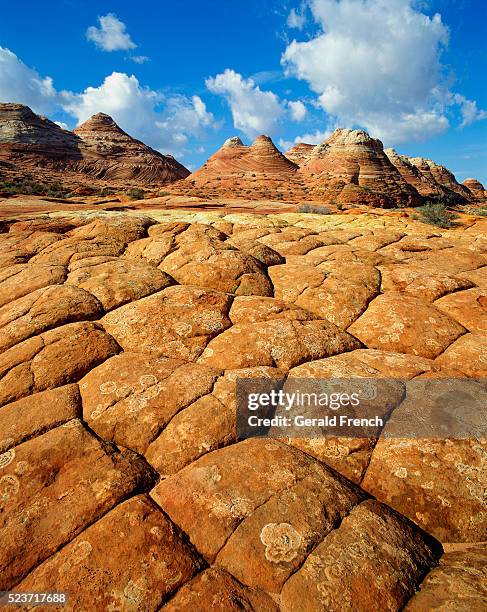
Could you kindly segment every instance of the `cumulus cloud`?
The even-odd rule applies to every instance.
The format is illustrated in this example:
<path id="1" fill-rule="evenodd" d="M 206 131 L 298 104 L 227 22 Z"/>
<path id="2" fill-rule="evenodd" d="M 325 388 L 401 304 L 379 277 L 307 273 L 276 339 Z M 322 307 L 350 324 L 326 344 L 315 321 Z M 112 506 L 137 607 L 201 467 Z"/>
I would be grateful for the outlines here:
<path id="1" fill-rule="evenodd" d="M 95 43 L 98 48 L 109 52 L 119 50 L 130 50 L 137 47 L 126 30 L 126 26 L 113 12 L 106 15 L 98 17 L 99 27 L 91 26 L 87 29 L 86 34 L 87 39 Z"/>
<path id="2" fill-rule="evenodd" d="M 482 117 L 483 112 L 476 109 L 475 103 L 451 95 L 443 82 L 443 67 L 440 60 L 441 53 L 448 43 L 449 31 L 437 13 L 432 18 L 417 10 L 415 0 L 310 0 L 309 5 L 313 16 L 321 31 L 313 38 L 305 42 L 291 41 L 281 58 L 287 74 L 305 80 L 316 94 L 319 105 L 336 121 L 344 125 L 361 125 L 390 144 L 397 144 L 405 141 L 424 139 L 440 133 L 449 127 L 448 113 L 451 104 L 459 105 L 464 124 Z"/>
<path id="3" fill-rule="evenodd" d="M 204 129 L 214 126 L 214 116 L 207 111 L 205 103 L 199 96 L 172 95 L 168 97 L 147 87 L 142 86 L 134 75 L 130 76 L 124 73 L 115 72 L 105 78 L 104 82 L 99 87 L 88 87 L 80 94 L 65 94 L 64 110 L 77 118 L 79 124 L 98 112 L 103 112 L 110 115 L 123 129 L 157 149 L 175 154 L 181 154 L 190 136 L 201 135 Z"/>
<path id="4" fill-rule="evenodd" d="M 298 122 L 302 121 L 306 117 L 307 111 L 306 106 L 300 101 L 289 101 L 288 106 L 293 120 Z"/>
<path id="5" fill-rule="evenodd" d="M 115 72 L 105 78 L 99 86 L 91 86 L 80 92 L 57 91 L 51 77 L 43 77 L 35 70 L 27 66 L 11 51 L 0 47 L 0 102 L 15 102 L 27 105 L 40 114 L 52 115 L 59 112 L 67 113 L 81 123 L 97 112 L 103 112 L 110 115 L 125 131 L 160 151 L 182 156 L 187 148 L 191 137 L 204 137 L 207 131 L 216 128 L 218 124 L 200 97 L 177 94 L 167 95 L 143 86 L 135 76 L 119 72 Z M 67 129 L 66 123 L 57 121 L 58 125 Z"/>
<path id="6" fill-rule="evenodd" d="M 285 111 L 284 106 L 272 91 L 262 91 L 251 78 L 245 79 L 238 73 L 227 68 L 224 72 L 206 80 L 206 86 L 212 93 L 223 96 L 229 105 L 233 117 L 234 127 L 241 131 L 250 138 L 263 133 L 271 134 L 276 131 L 277 126 Z"/>
<path id="7" fill-rule="evenodd" d="M 279 142 L 279 146 L 285 151 L 291 148 L 295 145 L 299 143 L 304 143 L 316 145 L 316 144 L 320 144 L 327 138 L 331 135 L 332 131 L 330 130 L 321 131 L 317 130 L 314 132 L 296 136 L 292 141 L 281 139 Z"/>
<path id="8" fill-rule="evenodd" d="M 454 94 L 452 97 L 452 103 L 459 106 L 462 119 L 461 127 L 465 127 L 479 120 L 487 119 L 487 111 L 478 109 L 475 101 L 469 100 L 460 94 Z"/>
<path id="9" fill-rule="evenodd" d="M 53 85 L 53 80 L 49 77 L 41 77 L 37 71 L 25 65 L 13 52 L 6 48 L 0 47 L 0 102 L 15 102 L 27 105 L 32 108 L 36 113 L 47 114 L 54 110 L 59 101 L 59 96 Z"/>
<path id="10" fill-rule="evenodd" d="M 305 6 L 303 2 L 299 11 L 296 11 L 296 9 L 292 8 L 287 18 L 287 24 L 289 28 L 293 28 L 295 29 L 302 30 L 306 22 L 306 18 L 304 14 Z"/>

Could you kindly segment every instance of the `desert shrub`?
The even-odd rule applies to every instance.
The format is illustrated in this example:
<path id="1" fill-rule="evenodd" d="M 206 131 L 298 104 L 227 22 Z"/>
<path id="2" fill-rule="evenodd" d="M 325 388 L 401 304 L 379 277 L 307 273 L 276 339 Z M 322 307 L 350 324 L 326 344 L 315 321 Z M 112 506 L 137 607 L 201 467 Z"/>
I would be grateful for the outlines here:
<path id="1" fill-rule="evenodd" d="M 170 196 L 171 194 L 170 192 L 166 191 L 161 191 L 157 193 L 157 196 L 160 197 Z"/>
<path id="2" fill-rule="evenodd" d="M 302 213 L 309 213 L 326 215 L 331 213 L 330 209 L 325 206 L 316 206 L 308 204 L 303 204 L 298 208 L 297 212 Z"/>
<path id="3" fill-rule="evenodd" d="M 40 183 L 30 177 L 18 177 L 5 180 L 0 184 L 0 195 L 46 195 L 52 197 L 65 198 L 68 192 L 60 182 L 46 183 Z"/>
<path id="4" fill-rule="evenodd" d="M 110 196 L 115 194 L 115 190 L 113 188 L 109 187 L 104 187 L 99 190 L 99 195 L 103 197 Z"/>
<path id="5" fill-rule="evenodd" d="M 135 200 L 144 199 L 145 195 L 145 191 L 143 189 L 139 188 L 132 188 L 127 191 L 127 193 L 128 197 L 133 200 Z"/>
<path id="6" fill-rule="evenodd" d="M 443 228 L 451 228 L 454 224 L 454 219 L 458 216 L 455 214 L 448 210 L 444 204 L 427 202 L 424 206 L 422 206 L 417 209 L 420 214 L 419 219 L 423 222 Z"/>

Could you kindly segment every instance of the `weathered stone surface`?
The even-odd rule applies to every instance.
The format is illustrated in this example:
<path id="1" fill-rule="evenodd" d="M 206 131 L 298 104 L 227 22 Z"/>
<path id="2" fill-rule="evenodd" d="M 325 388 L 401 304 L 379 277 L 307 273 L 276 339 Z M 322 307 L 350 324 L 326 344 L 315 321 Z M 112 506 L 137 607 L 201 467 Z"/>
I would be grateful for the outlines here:
<path id="1" fill-rule="evenodd" d="M 199 363 L 222 369 L 236 369 L 262 365 L 289 368 L 304 362 L 359 348 L 360 344 L 356 339 L 327 321 L 292 321 L 284 319 L 279 319 L 261 322 L 237 324 L 210 342 L 199 359 Z"/>
<path id="2" fill-rule="evenodd" d="M 37 253 L 46 247 L 58 241 L 62 238 L 54 232 L 49 231 L 26 230 L 16 232 L 0 234 L 0 257 L 4 257 L 8 256 L 18 258 L 23 262 L 27 261 Z"/>
<path id="3" fill-rule="evenodd" d="M 405 519 L 378 502 L 369 500 L 354 508 L 337 529 L 333 531 L 310 554 L 301 569 L 291 576 L 282 589 L 281 610 L 288 612 L 298 609 L 304 612 L 319 610 L 335 611 L 352 610 L 361 611 L 380 610 L 397 611 L 408 601 L 427 570 L 435 564 L 441 553 L 441 548 L 433 539 L 417 530 Z"/>
<path id="4" fill-rule="evenodd" d="M 39 289 L 0 308 L 0 351 L 4 351 L 30 337 L 61 325 L 84 320 L 96 319 L 103 315 L 103 308 L 99 301 L 92 295 L 82 289 L 65 285 L 56 285 Z"/>
<path id="5" fill-rule="evenodd" d="M 197 285 L 240 295 L 272 295 L 272 286 L 262 263 L 250 255 L 241 252 L 225 241 L 226 236 L 214 229 L 196 224 L 175 238 L 175 250 L 165 256 L 159 267 L 182 284 Z"/>
<path id="6" fill-rule="evenodd" d="M 407 439 L 387 438 L 392 426 L 388 423 L 381 438 L 374 449 L 362 486 L 380 500 L 390 505 L 444 542 L 467 541 L 481 541 L 487 539 L 487 521 L 485 517 L 485 490 L 487 486 L 487 446 L 485 442 L 473 439 Z M 397 412 L 404 410 L 406 418 L 411 419 L 405 405 L 398 408 Z"/>
<path id="7" fill-rule="evenodd" d="M 257 587 L 272 593 L 279 593 L 284 583 L 302 564 L 310 552 L 332 529 L 336 528 L 355 505 L 364 499 L 362 493 L 340 480 L 328 470 L 324 468 L 299 481 L 293 486 L 274 495 L 265 503 L 257 508 L 251 516 L 243 520 L 220 551 L 215 562 L 224 567 L 241 582 L 252 587 Z"/>
<path id="8" fill-rule="evenodd" d="M 458 291 L 442 298 L 435 302 L 435 307 L 457 321 L 470 331 L 482 335 L 487 334 L 487 290 L 477 289 L 471 289 L 466 291 Z"/>
<path id="9" fill-rule="evenodd" d="M 132 453 L 116 451 L 103 444 L 89 433 L 78 420 L 74 420 L 9 450 L 1 456 L 1 487 L 2 491 L 0 520 L 2 529 L 2 545 L 0 553 L 0 588 L 7 589 L 14 585 L 34 567 L 44 560 L 136 488 L 149 485 L 152 475 L 138 457 Z"/>
<path id="10" fill-rule="evenodd" d="M 433 569 L 426 577 L 422 583 L 420 589 L 413 597 L 405 608 L 406 612 L 423 612 L 427 610 L 455 610 L 455 612 L 484 612 L 487 599 L 487 553 L 485 545 L 447 553 L 441 558 L 439 566 Z"/>
<path id="11" fill-rule="evenodd" d="M 251 612 L 255 611 L 278 612 L 279 608 L 271 598 L 261 591 L 247 588 L 238 582 L 229 574 L 218 568 L 209 568 L 197 576 L 191 581 L 179 589 L 176 595 L 160 609 L 166 612 L 186 612 L 190 610 L 210 610 L 214 612 Z"/>
<path id="12" fill-rule="evenodd" d="M 368 347 L 394 352 L 408 353 L 428 358 L 436 357 L 465 332 L 465 328 L 455 321 L 438 310 L 417 298 L 394 292 L 387 292 L 373 300 L 364 314 L 348 328 L 348 331 L 359 339 Z"/>
<path id="13" fill-rule="evenodd" d="M 51 265 L 16 264 L 18 265 L 8 266 L 0 271 L 0 306 L 3 306 L 38 289 L 52 285 L 62 284 L 66 278 L 67 272 L 63 266 Z"/>
<path id="14" fill-rule="evenodd" d="M 162 481 L 152 490 L 151 495 L 175 523 L 183 529 L 201 554 L 208 560 L 213 560 L 240 522 L 248 516 L 274 493 L 291 487 L 299 480 L 321 468 L 315 462 L 302 453 L 276 441 L 263 439 L 251 439 L 213 452 L 202 457 L 176 474 Z"/>
<path id="15" fill-rule="evenodd" d="M 309 321 L 317 318 L 316 316 L 305 310 L 290 303 L 270 297 L 250 296 L 241 296 L 234 299 L 230 311 L 229 316 L 233 324 L 244 323 L 254 323 L 258 322 L 278 319 L 282 319 L 294 321 Z"/>
<path id="16" fill-rule="evenodd" d="M 193 576 L 200 566 L 198 558 L 183 542 L 179 534 L 170 522 L 148 497 L 141 495 L 120 504 L 92 525 L 61 550 L 32 572 L 17 588 L 22 591 L 63 592 L 69 593 L 68 605 L 62 607 L 67 610 L 106 610 L 111 609 L 156 611 L 163 600 Z"/>
<path id="17" fill-rule="evenodd" d="M 225 293 L 196 287 L 174 286 L 133 303 L 121 307 L 108 314 L 101 321 L 106 330 L 117 340 L 124 350 L 149 353 L 155 355 L 192 360 L 197 359 L 210 339 L 230 326 L 228 315 L 232 297 Z"/>
<path id="18" fill-rule="evenodd" d="M 0 453 L 8 449 L 58 426 L 76 417 L 81 416 L 81 400 L 77 384 L 72 384 L 57 388 L 37 393 L 2 407 L 0 411 Z"/>
<path id="19" fill-rule="evenodd" d="M 250 255 L 267 266 L 277 265 L 285 263 L 285 259 L 275 250 L 260 242 L 242 237 L 233 237 L 226 240 L 226 243 L 236 248 L 243 253 Z"/>
<path id="20" fill-rule="evenodd" d="M 280 380 L 285 376 L 285 371 L 267 367 L 260 367 L 228 371 L 216 381 L 211 393 L 202 397 L 174 416 L 167 426 L 148 448 L 145 454 L 146 459 L 155 467 L 162 476 L 173 474 L 205 454 L 232 443 L 236 441 L 236 380 L 244 378 L 271 378 Z"/>
<path id="21" fill-rule="evenodd" d="M 124 242 L 115 240 L 110 237 L 105 237 L 97 235 L 93 237 L 76 236 L 66 237 L 51 245 L 42 250 L 30 260 L 33 264 L 48 264 L 60 266 L 66 266 L 70 263 L 86 258 L 101 256 L 108 256 L 112 257 L 121 255 L 125 248 Z"/>
<path id="22" fill-rule="evenodd" d="M 342 328 L 346 328 L 362 314 L 370 301 L 378 294 L 380 286 L 380 274 L 375 268 L 367 264 L 326 262 L 316 267 L 291 264 L 273 267 L 269 272 L 273 283 L 276 297 L 281 299 L 290 301 L 313 313 L 318 317 L 326 319 Z"/>
<path id="23" fill-rule="evenodd" d="M 462 372 L 468 376 L 479 377 L 483 377 L 487 376 L 487 339 L 484 335 L 470 334 L 465 334 L 453 343 L 436 359 L 436 363 L 442 367 L 453 368 Z"/>
<path id="24" fill-rule="evenodd" d="M 453 276 L 445 272 L 437 272 L 418 265 L 410 264 L 394 264 L 396 265 L 382 266 L 380 269 L 382 277 L 382 281 L 381 285 L 382 291 L 391 291 L 402 292 L 429 302 L 432 302 L 450 293 L 473 287 L 473 282 Z"/>
<path id="25" fill-rule="evenodd" d="M 85 264 L 70 270 L 66 283 L 77 286 L 89 292 L 98 298 L 105 310 L 110 310 L 126 303 L 140 299 L 174 284 L 174 280 L 166 274 L 145 264 L 141 263 L 119 260 L 97 264 L 88 259 L 78 263 Z"/>
<path id="26" fill-rule="evenodd" d="M 26 340 L 4 352 L 0 357 L 0 405 L 17 400 L 29 394 L 77 381 L 88 371 L 119 351 L 119 345 L 96 324 L 83 322 L 69 324 Z"/>
<path id="27" fill-rule="evenodd" d="M 217 377 L 217 372 L 206 367 L 165 358 L 156 358 L 145 355 L 125 352 L 110 359 L 98 367 L 90 371 L 80 382 L 84 419 L 96 433 L 106 440 L 114 441 L 117 445 L 127 447 L 142 453 L 168 423 L 180 410 L 193 403 L 200 397 L 210 392 Z"/>

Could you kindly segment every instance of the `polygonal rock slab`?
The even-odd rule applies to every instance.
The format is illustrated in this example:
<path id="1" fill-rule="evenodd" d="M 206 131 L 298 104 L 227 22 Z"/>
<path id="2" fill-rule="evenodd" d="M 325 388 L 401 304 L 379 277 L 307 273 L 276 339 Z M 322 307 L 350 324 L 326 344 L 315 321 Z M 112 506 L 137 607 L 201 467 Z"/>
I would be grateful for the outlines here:
<path id="1" fill-rule="evenodd" d="M 279 593 L 284 583 L 302 564 L 310 552 L 332 529 L 336 528 L 355 505 L 364 499 L 364 495 L 339 479 L 329 471 L 324 469 L 298 482 L 293 486 L 274 495 L 238 526 L 217 556 L 216 563 L 224 567 L 241 582 L 252 587 L 257 587 L 272 593 Z"/>
<path id="2" fill-rule="evenodd" d="M 272 285 L 266 273 L 263 264 L 251 256 L 241 252 L 223 242 L 209 244 L 205 241 L 201 244 L 197 242 L 183 242 L 177 250 L 167 255 L 159 267 L 173 277 L 181 284 L 202 286 L 239 295 L 255 295 L 272 296 L 273 292 Z"/>
<path id="3" fill-rule="evenodd" d="M 232 299 L 230 295 L 221 292 L 194 287 L 174 286 L 130 304 L 125 305 L 106 315 L 101 321 L 106 330 L 118 341 L 125 351 L 144 352 L 155 355 L 194 360 L 200 355 L 210 339 L 231 325 L 228 315 Z"/>
<path id="4" fill-rule="evenodd" d="M 466 331 L 464 327 L 432 306 L 417 298 L 394 292 L 389 292 L 379 296 L 370 303 L 365 313 L 354 323 L 348 328 L 349 332 L 358 338 L 369 348 L 374 348 L 392 352 L 406 353 L 432 359 L 436 357 Z"/>
<path id="5" fill-rule="evenodd" d="M 17 588 L 22 591 L 63 592 L 70 594 L 65 610 L 96 609 L 142 610 L 153 611 L 158 609 L 161 601 L 190 579 L 201 565 L 199 559 L 184 543 L 174 527 L 150 499 L 142 495 L 121 503 L 30 574 Z"/>
<path id="6" fill-rule="evenodd" d="M 487 376 L 487 337 L 484 335 L 470 333 L 461 337 L 449 346 L 434 362 L 441 367 L 450 368 L 458 370 L 469 376 L 476 377 L 483 377 Z"/>
<path id="7" fill-rule="evenodd" d="M 274 285 L 276 297 L 294 302 L 297 305 L 313 313 L 319 318 L 328 320 L 342 328 L 346 328 L 362 314 L 370 301 L 378 294 L 380 286 L 380 274 L 374 267 L 366 264 L 349 262 L 345 263 L 326 262 L 316 267 L 288 264 L 272 268 L 269 272 Z"/>
<path id="8" fill-rule="evenodd" d="M 40 392 L 6 405 L 0 411 L 0 453 L 8 449 L 58 426 L 80 415 L 81 411 L 81 400 L 77 384 L 71 384 L 51 390 Z"/>
<path id="9" fill-rule="evenodd" d="M 236 248 L 243 253 L 250 255 L 267 266 L 279 265 L 285 263 L 285 259 L 276 251 L 268 246 L 257 241 L 240 237 L 233 237 L 226 240 L 227 244 Z"/>
<path id="10" fill-rule="evenodd" d="M 250 296 L 241 296 L 235 298 L 231 307 L 229 316 L 233 324 L 242 323 L 251 323 L 276 319 L 281 319 L 305 321 L 318 318 L 311 313 L 290 303 L 270 297 Z"/>
<path id="11" fill-rule="evenodd" d="M 67 272 L 64 266 L 55 265 L 27 264 L 18 264 L 3 268 L 0 272 L 0 306 L 7 304 L 40 288 L 52 285 L 58 285 L 63 283 L 66 277 Z"/>
<path id="12" fill-rule="evenodd" d="M 435 302 L 435 307 L 457 321 L 471 332 L 483 335 L 487 335 L 487 290 L 474 288 L 466 291 L 459 291 L 443 297 Z"/>
<path id="13" fill-rule="evenodd" d="M 276 441 L 268 439 L 250 439 L 205 455 L 176 474 L 162 481 L 152 490 L 151 495 L 176 524 L 186 532 L 200 553 L 208 560 L 213 560 L 238 525 L 273 494 L 290 487 L 305 476 L 321 471 L 316 462 L 302 453 Z"/>
<path id="14" fill-rule="evenodd" d="M 39 289 L 0 308 L 0 352 L 5 350 L 32 336 L 62 325 L 78 321 L 96 319 L 103 315 L 103 309 L 101 303 L 92 295 L 80 288 L 63 285 L 56 285 Z"/>
<path id="15" fill-rule="evenodd" d="M 17 400 L 29 394 L 77 381 L 88 371 L 109 357 L 119 352 L 120 346 L 95 323 L 83 322 L 65 325 L 24 341 L 5 351 L 0 357 L 0 405 Z"/>
<path id="16" fill-rule="evenodd" d="M 448 552 L 441 558 L 439 566 L 433 569 L 426 577 L 422 583 L 420 589 L 413 597 L 405 608 L 406 612 L 423 612 L 427 610 L 453 610 L 457 612 L 484 612 L 487 600 L 487 549 L 484 545 L 463 550 Z"/>
<path id="17" fill-rule="evenodd" d="M 304 612 L 353 610 L 359 612 L 374 610 L 397 611 L 408 601 L 427 570 L 435 565 L 441 553 L 441 546 L 429 536 L 416 528 L 408 521 L 387 507 L 375 501 L 369 500 L 355 507 L 336 530 L 332 531 L 310 554 L 303 565 L 284 585 L 281 596 L 281 611 L 290 612 L 298 609 Z"/>
<path id="18" fill-rule="evenodd" d="M 105 310 L 110 310 L 126 303 L 140 299 L 176 283 L 173 279 L 166 274 L 144 263 L 133 262 L 121 259 L 95 265 L 89 259 L 76 262 L 70 266 L 70 271 L 66 283 L 82 288 L 97 297 L 102 304 Z"/>
<path id="19" fill-rule="evenodd" d="M 102 438 L 143 453 L 147 447 L 177 413 L 200 397 L 210 392 L 219 373 L 203 366 L 164 358 L 156 358 L 134 353 L 125 352 L 115 356 L 88 373 L 80 382 L 84 419 Z"/>
<path id="20" fill-rule="evenodd" d="M 80 236 L 73 236 L 64 238 L 42 250 L 30 260 L 31 263 L 38 264 L 46 264 L 66 266 L 73 262 L 86 258 L 104 256 L 113 257 L 121 255 L 126 247 L 124 243 L 108 237 L 106 238 L 102 237 L 84 238 Z"/>
<path id="21" fill-rule="evenodd" d="M 279 607 L 269 596 L 258 590 L 248 588 L 242 585 L 226 572 L 218 568 L 209 568 L 179 589 L 175 596 L 160 609 L 166 612 L 184 612 L 201 609 L 203 605 L 213 612 L 251 612 L 255 611 L 270 612 L 279 612 Z"/>
<path id="22" fill-rule="evenodd" d="M 361 346 L 357 340 L 328 321 L 293 321 L 280 319 L 254 323 L 243 323 L 235 325 L 209 343 L 197 362 L 213 367 L 224 369 L 234 369 L 258 366 L 274 366 L 286 369 L 307 361 L 320 358 L 355 349 Z"/>
<path id="23" fill-rule="evenodd" d="M 390 439 L 382 437 L 376 446 L 362 484 L 364 489 L 410 518 L 424 529 L 443 542 L 483 541 L 487 539 L 487 525 L 485 501 L 485 491 L 487 487 L 487 443 L 473 439 Z M 387 424 L 383 436 L 388 434 Z M 401 412 L 402 406 L 395 410 Z"/>
<path id="24" fill-rule="evenodd" d="M 449 293 L 464 289 L 468 289 L 474 285 L 471 281 L 454 276 L 442 271 L 437 271 L 413 264 L 397 264 L 393 265 L 381 266 L 382 281 L 381 286 L 383 292 L 390 291 L 403 292 L 409 295 L 420 298 L 426 301 L 431 302 Z"/>
<path id="25" fill-rule="evenodd" d="M 87 431 L 77 419 L 9 450 L 0 457 L 0 470 L 2 546 L 0 550 L 0 588 L 7 589 L 18 582 L 32 569 L 136 488 L 148 486 L 154 476 L 138 456 L 128 451 L 121 452 L 104 445 Z"/>

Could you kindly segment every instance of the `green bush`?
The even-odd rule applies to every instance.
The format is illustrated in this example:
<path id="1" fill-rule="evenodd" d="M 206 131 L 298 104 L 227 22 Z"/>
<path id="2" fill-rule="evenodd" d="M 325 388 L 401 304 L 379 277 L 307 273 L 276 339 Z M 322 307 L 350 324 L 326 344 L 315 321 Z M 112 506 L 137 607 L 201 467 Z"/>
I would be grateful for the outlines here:
<path id="1" fill-rule="evenodd" d="M 303 204 L 298 208 L 297 212 L 302 213 L 309 213 L 325 215 L 331 214 L 331 213 L 330 209 L 325 206 L 316 206 L 308 204 Z"/>
<path id="2" fill-rule="evenodd" d="M 128 197 L 133 200 L 135 200 L 144 199 L 145 195 L 145 191 L 143 189 L 139 188 L 132 188 L 127 191 L 127 193 Z"/>
<path id="3" fill-rule="evenodd" d="M 454 219 L 458 216 L 455 214 L 448 210 L 444 204 L 427 202 L 424 206 L 422 206 L 417 209 L 420 213 L 419 219 L 423 222 L 443 228 L 451 228 L 454 224 Z"/>
<path id="4" fill-rule="evenodd" d="M 99 190 L 99 196 L 103 197 L 110 196 L 115 194 L 115 190 L 113 188 L 106 186 L 108 187 L 104 187 Z"/>

